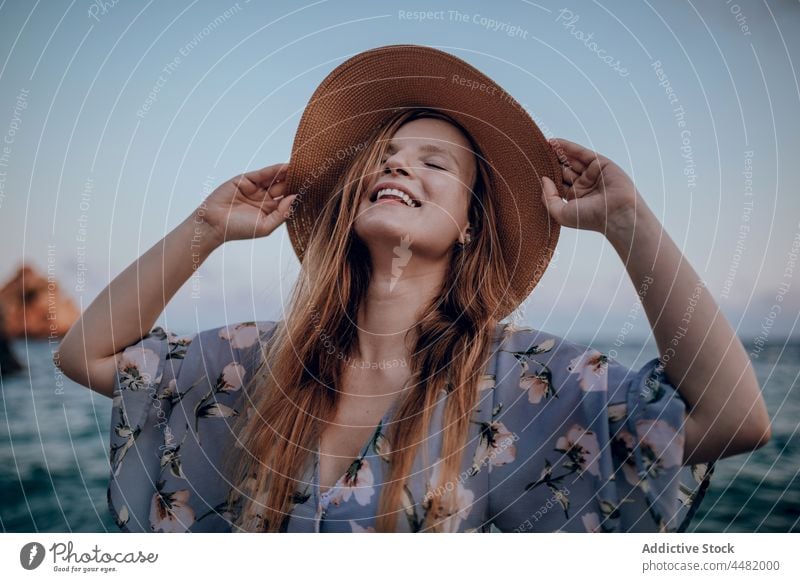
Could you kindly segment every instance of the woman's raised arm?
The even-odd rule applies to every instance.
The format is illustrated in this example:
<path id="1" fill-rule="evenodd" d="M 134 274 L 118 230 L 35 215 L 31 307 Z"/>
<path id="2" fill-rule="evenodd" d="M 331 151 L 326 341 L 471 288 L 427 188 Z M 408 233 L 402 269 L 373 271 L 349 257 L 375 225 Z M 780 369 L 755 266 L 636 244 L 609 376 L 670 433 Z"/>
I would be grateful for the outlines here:
<path id="1" fill-rule="evenodd" d="M 147 334 L 169 301 L 194 272 L 218 246 L 229 240 L 256 238 L 266 236 L 276 229 L 285 219 L 294 195 L 284 196 L 286 164 L 278 164 L 231 178 L 220 186 L 180 224 L 123 271 L 100 293 L 68 331 L 53 358 L 55 364 L 71 379 L 111 398 L 114 386 L 118 353 Z"/>
<path id="2" fill-rule="evenodd" d="M 593 230 L 603 233 L 622 259 L 633 284 L 637 289 L 657 343 L 665 374 L 690 407 L 686 421 L 685 464 L 701 463 L 752 450 L 764 445 L 771 437 L 770 421 L 760 387 L 746 350 L 705 285 L 648 207 L 625 172 L 609 159 L 570 140 L 554 139 L 552 143 L 562 164 L 563 180 L 568 189 L 566 202 L 560 199 L 554 183 L 543 177 L 543 197 L 552 216 L 563 226 Z"/>

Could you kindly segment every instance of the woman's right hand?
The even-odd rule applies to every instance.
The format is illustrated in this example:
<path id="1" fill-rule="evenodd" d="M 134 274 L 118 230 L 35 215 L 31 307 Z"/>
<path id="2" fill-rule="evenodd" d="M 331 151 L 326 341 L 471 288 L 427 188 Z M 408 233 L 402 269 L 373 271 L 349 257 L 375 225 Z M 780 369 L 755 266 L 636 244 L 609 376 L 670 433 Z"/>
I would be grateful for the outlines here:
<path id="1" fill-rule="evenodd" d="M 218 245 L 231 240 L 252 239 L 269 235 L 286 220 L 289 207 L 297 194 L 286 195 L 286 173 L 288 163 L 269 166 L 236 176 L 223 183 L 206 198 L 201 206 L 194 212 L 195 222 L 205 224 Z"/>

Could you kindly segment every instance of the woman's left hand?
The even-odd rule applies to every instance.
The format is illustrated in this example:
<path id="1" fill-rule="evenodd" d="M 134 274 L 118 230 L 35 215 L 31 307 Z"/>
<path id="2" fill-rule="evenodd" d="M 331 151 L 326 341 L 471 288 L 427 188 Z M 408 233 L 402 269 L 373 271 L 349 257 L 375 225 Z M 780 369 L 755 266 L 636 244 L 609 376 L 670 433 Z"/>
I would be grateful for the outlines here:
<path id="1" fill-rule="evenodd" d="M 600 232 L 608 236 L 618 231 L 631 229 L 637 208 L 644 207 L 644 202 L 631 179 L 619 166 L 609 159 L 579 144 L 560 138 L 549 139 L 561 163 L 563 183 L 567 189 L 565 202 L 560 196 L 555 184 L 548 177 L 543 177 L 543 199 L 551 216 L 562 226 Z"/>

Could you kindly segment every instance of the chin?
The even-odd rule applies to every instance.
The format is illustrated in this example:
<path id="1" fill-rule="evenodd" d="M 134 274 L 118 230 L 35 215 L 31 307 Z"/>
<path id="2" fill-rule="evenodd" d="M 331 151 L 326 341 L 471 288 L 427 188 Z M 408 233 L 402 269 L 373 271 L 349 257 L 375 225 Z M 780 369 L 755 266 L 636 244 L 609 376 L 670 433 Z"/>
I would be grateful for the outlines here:
<path id="1" fill-rule="evenodd" d="M 398 244 L 399 240 L 405 236 L 409 236 L 414 239 L 413 229 L 409 229 L 407 222 L 384 217 L 371 217 L 363 215 L 357 218 L 354 227 L 355 232 L 363 242 L 372 241 L 384 240 L 394 244 Z"/>

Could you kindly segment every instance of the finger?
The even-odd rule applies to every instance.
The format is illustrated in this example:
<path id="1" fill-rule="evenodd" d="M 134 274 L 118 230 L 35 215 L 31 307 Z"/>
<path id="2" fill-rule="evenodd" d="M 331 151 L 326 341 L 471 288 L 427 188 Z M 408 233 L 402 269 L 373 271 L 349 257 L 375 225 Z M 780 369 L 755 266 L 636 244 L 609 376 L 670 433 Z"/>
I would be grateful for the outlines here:
<path id="1" fill-rule="evenodd" d="M 584 172 L 587 166 L 577 158 L 570 156 L 564 156 L 560 162 L 562 168 L 569 168 L 579 173 Z"/>
<path id="2" fill-rule="evenodd" d="M 563 187 L 563 196 L 569 201 L 578 197 L 577 193 L 575 189 L 575 185 L 582 175 L 569 168 L 562 166 L 562 179 L 561 183 Z"/>
<path id="3" fill-rule="evenodd" d="M 562 168 L 570 168 L 580 173 L 585 170 L 586 166 L 582 161 L 574 156 L 569 154 L 559 145 L 554 145 L 553 149 L 557 156 L 560 164 Z"/>
<path id="4" fill-rule="evenodd" d="M 574 181 L 572 187 L 577 191 L 581 191 L 587 193 L 599 187 L 604 187 L 603 183 L 602 168 L 599 160 L 596 160 L 590 164 L 586 171 L 582 173 L 578 179 Z"/>
<path id="5" fill-rule="evenodd" d="M 277 182 L 266 188 L 269 198 L 276 199 L 286 195 L 288 187 L 286 181 L 280 181 L 282 182 Z"/>
<path id="6" fill-rule="evenodd" d="M 257 228 L 260 236 L 265 236 L 270 234 L 282 224 L 288 217 L 289 208 L 296 195 L 285 196 L 279 203 L 276 203 L 276 208 L 271 212 L 262 214 L 259 218 L 259 223 Z"/>
<path id="7" fill-rule="evenodd" d="M 242 191 L 246 198 L 249 200 L 266 204 L 272 203 L 284 196 L 286 194 L 287 186 L 285 182 L 281 182 L 275 184 L 268 188 L 262 187 L 255 190 L 247 191 L 248 192 Z"/>
<path id="8" fill-rule="evenodd" d="M 579 198 L 578 190 L 579 182 L 577 181 L 573 183 L 562 182 L 564 187 L 564 191 L 563 196 L 566 201 L 574 200 Z"/>
<path id="9" fill-rule="evenodd" d="M 560 225 L 575 228 L 577 224 L 577 218 L 578 200 L 566 200 L 561 198 L 554 182 L 547 177 L 542 177 L 543 190 L 542 193 L 542 198 L 551 217 Z"/>
<path id="10" fill-rule="evenodd" d="M 586 178 L 592 182 L 596 181 L 601 176 L 602 172 L 602 165 L 600 159 L 594 159 L 583 174 Z"/>
<path id="11" fill-rule="evenodd" d="M 286 196 L 279 202 L 277 212 L 282 217 L 282 221 L 288 218 L 290 211 L 290 207 L 292 206 L 293 202 L 297 196 L 297 194 L 292 194 L 287 196 Z"/>
<path id="12" fill-rule="evenodd" d="M 583 174 L 575 171 L 574 169 L 563 166 L 562 171 L 563 179 L 566 184 L 571 185 Z"/>
<path id="13" fill-rule="evenodd" d="M 564 201 L 561 197 L 559 192 L 554 182 L 547 176 L 541 176 L 542 188 L 542 198 L 549 213 L 560 225 L 561 223 Z"/>
<path id="14" fill-rule="evenodd" d="M 286 174 L 289 164 L 287 163 L 282 163 L 269 166 L 249 172 L 244 173 L 243 176 L 259 186 L 264 187 L 268 187 L 274 183 L 285 179 Z"/>
<path id="15" fill-rule="evenodd" d="M 568 158 L 571 158 L 576 160 L 587 166 L 595 159 L 599 156 L 597 153 L 577 143 L 561 138 L 551 138 L 550 142 L 558 154 L 559 147 L 564 151 L 562 153 Z M 558 158 L 562 158 L 560 154 Z"/>
<path id="16" fill-rule="evenodd" d="M 267 196 L 261 200 L 258 205 L 258 208 L 264 212 L 272 212 L 277 208 L 279 204 L 279 200 L 272 199 Z"/>

